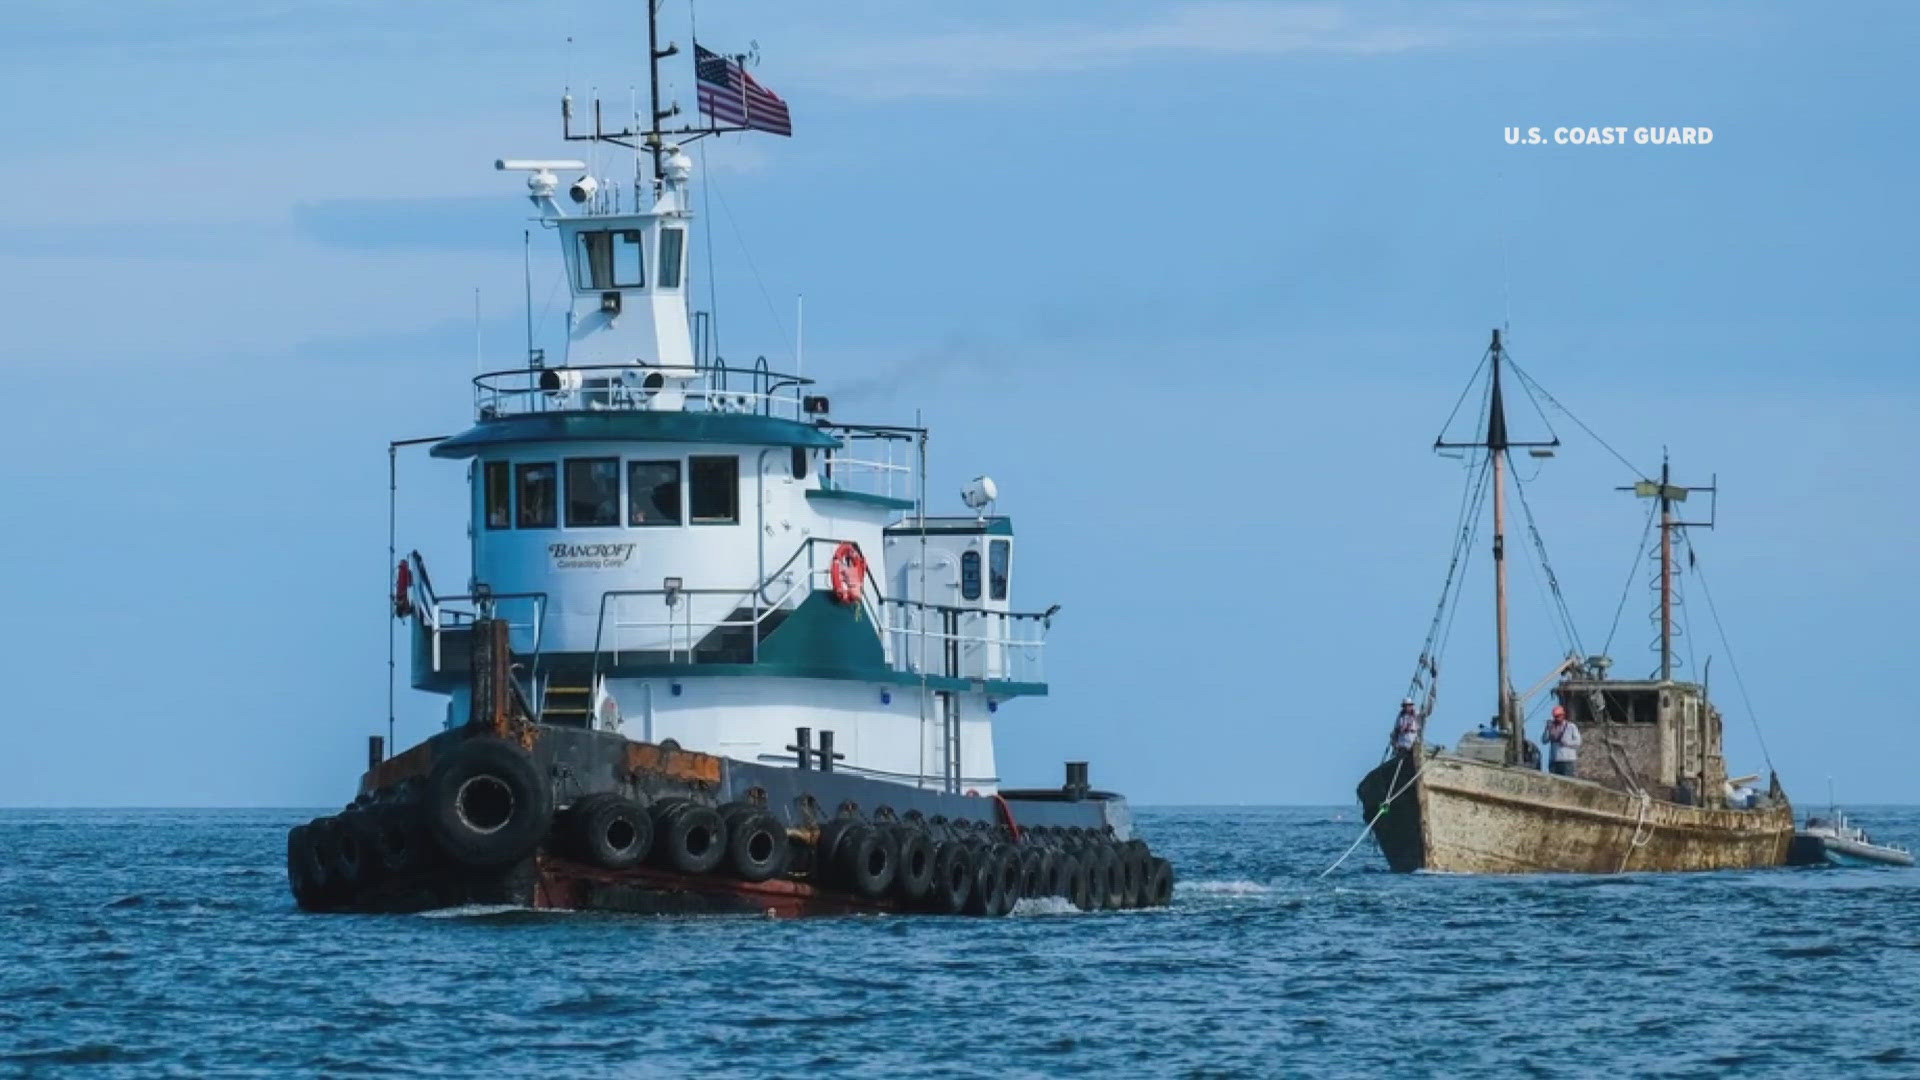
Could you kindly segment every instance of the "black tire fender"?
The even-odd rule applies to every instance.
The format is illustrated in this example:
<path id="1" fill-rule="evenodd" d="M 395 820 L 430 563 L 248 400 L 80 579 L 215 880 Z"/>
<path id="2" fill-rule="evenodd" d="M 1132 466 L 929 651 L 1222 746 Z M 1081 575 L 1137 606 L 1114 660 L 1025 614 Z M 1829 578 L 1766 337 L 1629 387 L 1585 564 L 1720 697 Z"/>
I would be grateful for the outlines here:
<path id="1" fill-rule="evenodd" d="M 730 815 L 725 819 L 727 839 L 726 859 L 730 871 L 739 879 L 749 882 L 761 882 L 785 873 L 789 859 L 789 837 L 783 824 L 767 811 L 749 808 Z"/>
<path id="2" fill-rule="evenodd" d="M 716 810 L 708 806 L 689 802 L 670 806 L 663 811 L 660 804 L 655 804 L 654 860 L 660 864 L 687 874 L 709 874 L 719 866 L 727 853 L 726 825 Z"/>
<path id="3" fill-rule="evenodd" d="M 1153 866 L 1153 858 L 1144 844 L 1137 841 L 1130 841 L 1120 852 L 1121 861 L 1124 867 L 1127 881 L 1127 906 L 1136 908 L 1149 906 L 1150 878 Z"/>
<path id="4" fill-rule="evenodd" d="M 637 865 L 647 858 L 655 843 L 655 820 L 645 807 L 636 801 L 614 793 L 602 793 L 579 800 L 570 814 L 570 845 L 580 856 L 593 865 L 610 870 L 625 870 Z"/>
<path id="5" fill-rule="evenodd" d="M 1024 846 L 1020 851 L 1020 874 L 1019 897 L 1041 897 L 1047 895 L 1047 877 L 1046 854 L 1041 848 L 1030 846 Z"/>
<path id="6" fill-rule="evenodd" d="M 314 825 L 295 825 L 287 834 L 287 870 L 290 889 L 299 907 L 304 910 L 315 911 L 325 910 L 330 905 L 328 872 L 315 851 L 312 836 Z"/>
<path id="7" fill-rule="evenodd" d="M 973 852 L 967 845 L 955 840 L 944 840 L 935 847 L 932 879 L 926 900 L 930 908 L 936 912 L 946 914 L 958 914 L 966 910 L 973 892 L 977 869 Z"/>
<path id="8" fill-rule="evenodd" d="M 1146 893 L 1145 906 L 1163 907 L 1171 905 L 1174 890 L 1175 876 L 1171 863 L 1164 858 L 1154 857 L 1151 862 Z"/>
<path id="9" fill-rule="evenodd" d="M 904 826 L 895 830 L 895 843 L 898 859 L 894 885 L 896 893 L 910 903 L 918 903 L 927 896 L 934 883 L 935 873 L 935 849 L 931 840 L 923 830 L 909 826 Z"/>
<path id="10" fill-rule="evenodd" d="M 1080 857 L 1070 855 L 1065 858 L 1066 867 L 1063 872 L 1066 884 L 1063 894 L 1071 905 L 1081 911 L 1095 910 L 1090 884 L 1091 876 L 1087 865 Z"/>
<path id="11" fill-rule="evenodd" d="M 855 824 L 842 831 L 834 856 L 837 878 L 850 890 L 866 898 L 875 899 L 885 895 L 895 876 L 898 859 L 889 837 L 882 831 L 863 824 Z"/>
<path id="12" fill-rule="evenodd" d="M 554 820 L 551 788 L 528 753 L 519 746 L 496 738 L 482 737 L 460 742 L 432 768 L 424 793 L 423 812 L 429 833 L 447 856 L 469 867 L 490 868 L 512 864 L 535 851 Z"/>
<path id="13" fill-rule="evenodd" d="M 1045 895 L 1064 898 L 1070 896 L 1071 886 L 1070 864 L 1071 856 L 1050 850 L 1047 854 L 1047 878 Z"/>
<path id="14" fill-rule="evenodd" d="M 402 803 L 381 808 L 372 814 L 372 848 L 375 860 L 387 876 L 402 876 L 418 870 L 427 863 L 429 842 L 420 818 L 419 805 L 411 803 Z"/>
<path id="15" fill-rule="evenodd" d="M 1093 848 L 1090 853 L 1089 863 L 1091 870 L 1089 884 L 1092 901 L 1097 909 L 1108 910 L 1121 907 L 1125 899 L 1124 880 L 1117 855 L 1110 846 L 1101 845 Z"/>
<path id="16" fill-rule="evenodd" d="M 331 855 L 334 877 L 347 889 L 357 889 L 377 881 L 382 875 L 377 853 L 378 829 L 370 813 L 363 810 L 348 810 L 333 818 L 330 828 L 332 836 Z"/>
<path id="17" fill-rule="evenodd" d="M 1133 885 L 1127 874 L 1127 862 L 1119 856 L 1119 848 L 1109 843 L 1100 854 L 1100 861 L 1106 864 L 1106 898 L 1101 904 L 1110 909 L 1124 909 L 1130 905 L 1133 898 Z"/>
<path id="18" fill-rule="evenodd" d="M 965 910 L 967 914 L 991 916 L 1002 914 L 1011 905 L 1005 896 L 1005 865 L 1008 860 L 1007 854 L 996 847 L 981 847 L 973 850 L 975 871 Z"/>

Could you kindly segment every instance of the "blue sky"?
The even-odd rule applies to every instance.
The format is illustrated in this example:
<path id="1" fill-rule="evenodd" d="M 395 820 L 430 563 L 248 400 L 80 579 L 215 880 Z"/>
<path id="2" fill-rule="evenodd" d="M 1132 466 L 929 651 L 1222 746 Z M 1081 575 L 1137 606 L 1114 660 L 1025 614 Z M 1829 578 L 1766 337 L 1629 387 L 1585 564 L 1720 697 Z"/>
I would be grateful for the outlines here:
<path id="1" fill-rule="evenodd" d="M 1721 528 L 1694 538 L 1775 765 L 1800 799 L 1915 799 L 1913 490 L 1920 380 L 1911 292 L 1920 237 L 1911 68 L 1920 16 L 1906 5 L 1126 2 L 1091 4 L 703 4 L 702 42 L 761 49 L 759 77 L 793 104 L 796 138 L 726 139 L 706 152 L 723 352 L 788 361 L 794 294 L 806 294 L 806 362 L 847 418 L 930 423 L 935 493 L 991 472 L 1020 533 L 1020 606 L 1064 605 L 1049 651 L 1054 697 L 1001 710 L 1001 772 L 1012 782 L 1055 782 L 1061 759 L 1091 757 L 1096 780 L 1146 802 L 1343 802 L 1377 753 L 1441 585 L 1462 469 L 1427 449 L 1495 324 L 1508 323 L 1515 359 L 1642 469 L 1669 447 L 1682 480 L 1719 476 Z M 576 3 L 11 3 L 0 17 L 0 122 L 17 197 L 0 216 L 13 409 L 0 433 L 12 527 L 0 534 L 11 705 L 0 804 L 312 805 L 343 802 L 385 710 L 386 441 L 464 427 L 476 329 L 488 367 L 511 366 L 522 344 L 520 187 L 492 159 L 556 153 L 559 87 L 625 102 L 645 43 L 636 6 Z M 1586 647 L 1606 638 L 1643 522 L 1624 467 L 1556 416 L 1568 446 L 1527 488 Z M 401 536 L 457 581 L 463 549 L 459 466 L 404 458 Z M 1488 584 L 1475 574 L 1447 662 L 1435 735 L 1449 739 L 1492 708 Z M 1506 125 L 1709 125 L 1707 147 L 1508 147 Z M 1735 770 L 1762 767 L 1755 733 L 1696 587 L 1683 656 L 1711 669 Z M 1516 566 L 1516 682 L 1532 684 L 1562 649 L 1525 563 Z M 1651 667 L 1644 567 L 1611 649 L 1621 674 Z M 551 341 L 553 252 L 535 247 L 535 312 Z M 432 730 L 430 700 L 402 693 L 403 742 Z M 667 35 L 686 44 L 686 4 L 669 4 Z M 691 108 L 689 72 L 669 88 Z"/>

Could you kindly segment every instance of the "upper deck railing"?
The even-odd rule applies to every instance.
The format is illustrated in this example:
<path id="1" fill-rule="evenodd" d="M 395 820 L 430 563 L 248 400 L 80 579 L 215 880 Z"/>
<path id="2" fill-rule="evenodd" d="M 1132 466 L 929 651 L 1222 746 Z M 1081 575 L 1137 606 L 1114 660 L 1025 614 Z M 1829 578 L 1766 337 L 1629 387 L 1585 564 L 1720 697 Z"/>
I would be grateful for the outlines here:
<path id="1" fill-rule="evenodd" d="M 672 368 L 632 364 L 614 364 L 513 369 L 483 373 L 474 377 L 476 415 L 482 420 L 557 412 L 602 411 L 658 411 L 751 414 L 804 422 L 810 415 L 806 391 L 813 379 L 772 371 L 764 367 L 740 368 L 704 365 Z"/>

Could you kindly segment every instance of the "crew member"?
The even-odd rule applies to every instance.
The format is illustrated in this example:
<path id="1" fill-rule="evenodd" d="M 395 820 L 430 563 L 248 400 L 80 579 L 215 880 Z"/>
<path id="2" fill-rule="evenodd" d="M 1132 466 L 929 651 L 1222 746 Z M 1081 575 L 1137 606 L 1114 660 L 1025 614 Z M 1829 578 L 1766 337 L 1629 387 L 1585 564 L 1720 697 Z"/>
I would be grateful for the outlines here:
<path id="1" fill-rule="evenodd" d="M 1582 739 L 1577 725 L 1570 721 L 1563 706 L 1554 705 L 1551 718 L 1542 738 L 1548 744 L 1549 771 L 1555 775 L 1570 776 L 1575 775 L 1578 752 Z"/>
<path id="2" fill-rule="evenodd" d="M 1410 697 L 1402 700 L 1399 713 L 1394 724 L 1392 739 L 1393 750 L 1411 754 L 1419 738 L 1421 723 L 1414 701 Z"/>

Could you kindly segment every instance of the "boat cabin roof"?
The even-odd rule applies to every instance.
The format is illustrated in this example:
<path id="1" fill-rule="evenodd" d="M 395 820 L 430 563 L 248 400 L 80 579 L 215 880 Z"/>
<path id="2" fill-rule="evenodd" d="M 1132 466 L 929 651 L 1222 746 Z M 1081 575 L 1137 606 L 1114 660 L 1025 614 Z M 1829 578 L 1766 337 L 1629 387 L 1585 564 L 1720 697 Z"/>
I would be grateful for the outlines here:
<path id="1" fill-rule="evenodd" d="M 1665 681 L 1655 679 L 1639 680 L 1572 678 L 1558 683 L 1556 689 L 1559 693 L 1600 691 L 1611 693 L 1644 693 L 1668 690 L 1684 696 L 1705 696 L 1702 687 L 1696 683 L 1675 680 Z"/>

